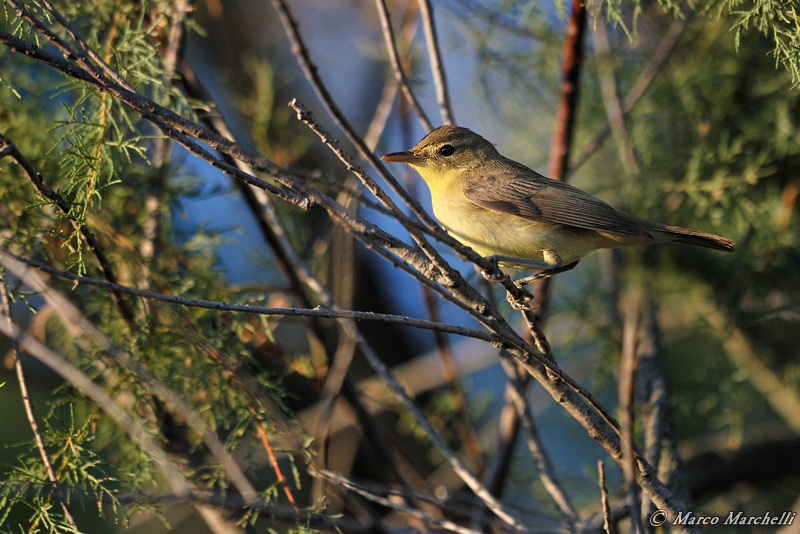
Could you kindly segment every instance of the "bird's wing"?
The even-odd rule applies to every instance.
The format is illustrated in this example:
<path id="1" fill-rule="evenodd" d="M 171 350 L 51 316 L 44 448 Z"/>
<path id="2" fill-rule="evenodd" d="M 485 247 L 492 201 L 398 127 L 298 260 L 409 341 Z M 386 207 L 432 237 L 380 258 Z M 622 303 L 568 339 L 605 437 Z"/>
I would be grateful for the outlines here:
<path id="1" fill-rule="evenodd" d="M 648 235 L 637 219 L 616 209 L 591 195 L 562 182 L 543 177 L 535 179 L 521 179 L 517 176 L 507 176 L 481 176 L 480 181 L 467 187 L 464 192 L 466 198 L 477 206 L 494 211 L 514 215 L 531 220 L 567 225 L 591 230 L 628 235 Z"/>

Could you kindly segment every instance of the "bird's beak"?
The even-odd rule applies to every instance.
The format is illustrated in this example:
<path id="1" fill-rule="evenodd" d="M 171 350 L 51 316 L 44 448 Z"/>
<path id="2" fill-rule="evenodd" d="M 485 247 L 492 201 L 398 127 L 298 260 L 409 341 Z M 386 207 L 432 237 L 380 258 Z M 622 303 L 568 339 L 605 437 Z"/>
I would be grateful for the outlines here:
<path id="1" fill-rule="evenodd" d="M 397 152 L 384 155 L 381 159 L 386 161 L 397 162 L 403 162 L 412 164 L 412 163 L 424 161 L 428 159 L 427 157 L 418 155 L 408 151 L 403 152 Z"/>

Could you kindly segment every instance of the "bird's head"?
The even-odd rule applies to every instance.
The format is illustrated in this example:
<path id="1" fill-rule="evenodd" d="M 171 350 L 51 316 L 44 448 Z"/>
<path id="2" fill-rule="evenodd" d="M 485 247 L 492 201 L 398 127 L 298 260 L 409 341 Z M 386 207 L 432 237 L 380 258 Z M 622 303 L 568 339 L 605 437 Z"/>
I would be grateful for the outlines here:
<path id="1" fill-rule="evenodd" d="M 408 151 L 387 154 L 380 158 L 386 161 L 407 163 L 417 170 L 430 185 L 459 175 L 462 171 L 476 167 L 489 160 L 498 158 L 499 154 L 493 145 L 482 137 L 468 129 L 451 125 L 446 125 L 435 129 Z"/>

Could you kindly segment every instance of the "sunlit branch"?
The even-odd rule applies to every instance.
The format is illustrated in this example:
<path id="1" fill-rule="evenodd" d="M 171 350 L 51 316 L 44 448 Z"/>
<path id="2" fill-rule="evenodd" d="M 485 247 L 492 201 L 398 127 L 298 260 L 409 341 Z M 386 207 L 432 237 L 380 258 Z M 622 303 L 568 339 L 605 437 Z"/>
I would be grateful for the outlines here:
<path id="1" fill-rule="evenodd" d="M 380 20 L 385 42 L 391 63 L 393 71 L 401 92 L 405 98 L 410 108 L 417 116 L 426 132 L 432 131 L 433 126 L 410 87 L 406 76 L 403 70 L 396 44 L 394 35 L 387 6 L 384 0 L 376 0 L 376 5 Z"/>
<path id="2" fill-rule="evenodd" d="M 431 228 L 437 228 L 438 224 L 425 212 L 417 201 L 407 193 L 386 169 L 380 160 L 367 146 L 363 139 L 355 130 L 338 106 L 319 75 L 317 67 L 311 60 L 309 52 L 299 31 L 299 27 L 288 6 L 284 0 L 271 0 L 272 5 L 278 14 L 285 31 L 293 47 L 293 51 L 304 73 L 331 117 L 342 129 L 349 139 L 356 147 L 360 156 L 374 167 L 394 192 L 398 194 L 409 207 L 414 215 Z"/>
<path id="3" fill-rule="evenodd" d="M 597 466 L 598 468 L 598 481 L 601 491 L 601 504 L 604 522 L 604 529 L 607 534 L 615 534 L 615 530 L 613 524 L 609 502 L 609 497 L 606 482 L 605 467 L 602 461 L 598 460 Z"/>
<path id="4" fill-rule="evenodd" d="M 444 68 L 441 58 L 441 53 L 433 13 L 433 7 L 430 0 L 419 0 L 419 6 L 423 21 L 423 25 L 428 49 L 428 55 L 433 73 L 433 78 L 442 119 L 445 124 L 455 124 L 455 120 L 453 111 Z"/>

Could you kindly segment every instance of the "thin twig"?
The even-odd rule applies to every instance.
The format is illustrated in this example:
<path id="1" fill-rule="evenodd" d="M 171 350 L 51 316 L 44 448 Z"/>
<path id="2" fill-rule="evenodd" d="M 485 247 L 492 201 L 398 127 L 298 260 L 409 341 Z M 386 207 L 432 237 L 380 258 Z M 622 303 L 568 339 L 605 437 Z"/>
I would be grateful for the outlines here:
<path id="1" fill-rule="evenodd" d="M 293 47 L 293 51 L 306 77 L 309 81 L 329 114 L 342 129 L 348 138 L 357 148 L 361 157 L 367 161 L 375 168 L 390 187 L 409 207 L 414 214 L 430 228 L 439 228 L 438 223 L 426 213 L 417 200 L 410 196 L 386 169 L 382 162 L 367 146 L 362 138 L 358 134 L 335 102 L 320 76 L 317 68 L 313 62 L 290 9 L 284 0 L 271 0 L 272 5 L 278 14 L 287 36 Z"/>
<path id="2" fill-rule="evenodd" d="M 641 172 L 634 151 L 633 145 L 625 124 L 623 108 L 620 99 L 612 62 L 611 49 L 605 24 L 601 23 L 596 25 L 593 34 L 593 38 L 602 98 L 610 128 L 618 146 L 619 157 L 625 172 L 628 176 L 636 176 Z"/>
<path id="3" fill-rule="evenodd" d="M 608 491 L 606 485 L 605 467 L 602 461 L 598 460 L 597 464 L 599 477 L 599 484 L 601 491 L 601 501 L 604 523 L 604 529 L 607 534 L 615 534 L 615 530 L 613 526 L 609 501 Z"/>
<path id="4" fill-rule="evenodd" d="M 524 393 L 532 375 L 525 372 L 519 363 L 515 361 L 515 368 L 512 374 L 506 373 L 507 377 L 504 395 L 504 405 L 498 417 L 498 444 L 490 459 L 486 468 L 484 478 L 485 484 L 493 494 L 499 497 L 503 496 L 506 482 L 510 474 L 509 466 L 511 465 L 519 431 L 521 427 L 521 419 L 513 399 L 512 389 L 516 388 Z M 496 301 L 492 285 L 489 281 L 482 279 L 482 283 L 487 300 L 496 307 Z M 507 357 L 501 351 L 500 356 L 502 362 Z M 527 394 L 522 396 L 523 401 L 528 404 Z M 511 383 L 518 378 L 518 384 Z"/>
<path id="5" fill-rule="evenodd" d="M 443 379 L 445 386 L 449 392 L 451 400 L 451 408 L 454 414 L 454 419 L 457 426 L 456 430 L 463 444 L 465 451 L 473 466 L 477 466 L 482 463 L 482 447 L 470 424 L 469 415 L 467 409 L 467 402 L 460 381 L 454 358 L 452 347 L 449 338 L 443 332 L 433 331 L 437 348 L 437 354 L 443 370 Z M 442 322 L 442 318 L 439 303 L 434 294 L 429 288 L 423 287 L 422 292 L 428 316 L 433 322 Z"/>
<path id="6" fill-rule="evenodd" d="M 14 354 L 15 368 L 19 384 L 21 396 L 30 427 L 34 435 L 35 441 L 46 472 L 58 500 L 64 513 L 65 519 L 76 532 L 80 531 L 72 514 L 64 491 L 57 477 L 45 445 L 44 440 L 38 422 L 34 413 L 23 368 L 19 344 L 16 339 L 12 339 L 12 349 Z M 0 307 L 2 316 L 10 330 L 14 325 L 7 283 L 2 270 L 0 270 Z"/>
<path id="7" fill-rule="evenodd" d="M 58 312 L 61 319 L 86 335 L 119 365 L 136 375 L 140 382 L 147 385 L 166 403 L 202 438 L 209 450 L 223 466 L 231 482 L 247 502 L 256 502 L 258 498 L 257 493 L 237 464 L 232 459 L 222 443 L 201 417 L 174 391 L 142 366 L 137 364 L 89 321 L 80 310 L 46 284 L 36 271 L 32 271 L 19 262 L 8 259 L 3 251 L 0 251 L 0 263 L 43 298 Z"/>
<path id="8" fill-rule="evenodd" d="M 118 279 L 104 248 L 92 232 L 83 224 L 79 224 L 75 217 L 71 215 L 71 203 L 63 198 L 60 193 L 47 186 L 43 178 L 35 169 L 31 162 L 19 151 L 14 143 L 0 133 L 0 145 L 8 149 L 8 154 L 19 166 L 27 178 L 34 186 L 39 194 L 51 201 L 70 221 L 74 228 L 80 231 L 82 237 L 97 260 L 103 275 L 109 283 L 115 284 Z M 134 318 L 132 310 L 117 291 L 110 293 L 120 314 L 127 322 L 131 322 Z"/>
<path id="9" fill-rule="evenodd" d="M 650 62 L 643 70 L 623 100 L 622 111 L 623 119 L 632 110 L 635 105 L 646 92 L 655 76 L 665 64 L 687 24 L 687 20 L 692 14 L 685 14 L 683 18 L 674 19 L 666 33 L 662 38 L 652 57 Z M 566 174 L 570 175 L 583 165 L 600 147 L 605 139 L 612 132 L 610 127 L 607 123 L 605 128 L 586 144 L 580 154 L 574 158 Z"/>
<path id="10" fill-rule="evenodd" d="M 183 306 L 196 307 L 222 311 L 250 313 L 264 315 L 305 316 L 328 318 L 340 318 L 383 322 L 430 330 L 437 330 L 446 333 L 470 337 L 493 343 L 501 342 L 498 336 L 485 332 L 464 327 L 390 314 L 321 308 L 306 309 L 302 308 L 282 308 L 243 304 L 234 304 L 223 302 L 189 298 L 159 293 L 152 291 L 115 284 L 57 269 L 42 263 L 15 255 L 4 250 L 0 250 L 0 263 L 8 267 L 12 266 L 14 262 L 24 263 L 45 272 L 80 284 L 84 284 L 135 296 Z"/>
<path id="11" fill-rule="evenodd" d="M 450 98 L 444 67 L 442 62 L 439 41 L 434 19 L 433 7 L 430 0 L 419 0 L 419 7 L 423 21 L 423 25 L 434 82 L 442 119 L 445 124 L 455 124 L 455 120 Z"/>
<path id="12" fill-rule="evenodd" d="M 408 80 L 403 70 L 396 44 L 388 10 L 384 0 L 376 0 L 376 5 L 384 38 L 389 55 L 393 70 L 401 92 L 404 96 L 409 106 L 418 117 L 422 125 L 426 132 L 433 130 L 432 124 L 428 118 L 410 87 Z"/>
<path id="13" fill-rule="evenodd" d="M 371 350 L 364 350 L 364 354 L 371 367 L 382 376 L 402 405 L 413 416 L 415 421 L 425 432 L 440 454 L 444 456 L 452 469 L 490 510 L 502 520 L 521 532 L 530 532 L 508 508 L 497 500 L 451 450 L 430 423 L 408 394 L 405 389 L 395 378 L 391 372 Z"/>
<path id="14" fill-rule="evenodd" d="M 328 471 L 318 471 L 318 476 L 335 483 L 343 487 L 360 495 L 370 501 L 378 503 L 389 508 L 394 509 L 402 513 L 419 518 L 428 523 L 449 531 L 461 534 L 480 534 L 481 531 L 470 529 L 457 524 L 451 521 L 434 517 L 427 514 L 419 510 L 401 504 L 390 498 L 378 494 L 363 485 L 354 482 L 339 474 Z"/>
<path id="15" fill-rule="evenodd" d="M 189 484 L 171 462 L 166 454 L 153 439 L 141 423 L 136 420 L 104 390 L 78 369 L 37 340 L 27 335 L 15 325 L 0 322 L 0 330 L 11 339 L 17 341 L 20 347 L 59 375 L 92 400 L 116 422 L 143 450 L 151 459 L 157 468 L 161 471 L 172 491 L 180 496 L 189 496 L 192 492 Z"/>
<path id="16" fill-rule="evenodd" d="M 502 362 L 508 376 L 510 385 L 509 392 L 517 413 L 526 432 L 526 442 L 539 471 L 539 476 L 545 489 L 551 497 L 570 526 L 574 526 L 579 519 L 577 512 L 570 499 L 557 477 L 555 469 L 541 439 L 529 405 L 525 397 L 525 393 L 521 386 L 521 382 L 518 378 L 515 360 L 503 358 Z"/>
<path id="17" fill-rule="evenodd" d="M 288 105 L 296 111 L 298 119 L 307 125 L 334 153 L 345 165 L 348 171 L 352 172 L 392 213 L 402 213 L 395 203 L 365 171 L 358 165 L 352 157 L 343 150 L 338 142 L 317 122 L 313 116 L 297 99 L 293 99 Z M 452 269 L 446 264 L 441 256 L 431 245 L 419 230 L 414 226 L 405 224 L 405 227 L 419 248 L 434 264 L 442 272 L 453 273 Z M 402 218 L 396 218 L 399 222 L 403 223 Z M 443 240 L 445 234 L 441 232 Z"/>
<path id="18" fill-rule="evenodd" d="M 622 351 L 618 382 L 620 419 L 623 441 L 623 469 L 628 487 L 629 499 L 629 506 L 634 532 L 643 534 L 644 530 L 641 519 L 639 503 L 639 493 L 637 485 L 635 459 L 633 450 L 634 442 L 634 389 L 637 360 L 637 345 L 641 312 L 641 293 L 637 291 L 625 300 L 625 318 L 623 328 Z"/>
<path id="19" fill-rule="evenodd" d="M 527 324 L 537 349 L 549 360 L 555 363 L 555 359 L 552 351 L 552 347 L 546 337 L 542 328 L 541 319 L 539 315 L 528 309 L 521 310 L 522 314 Z"/>

